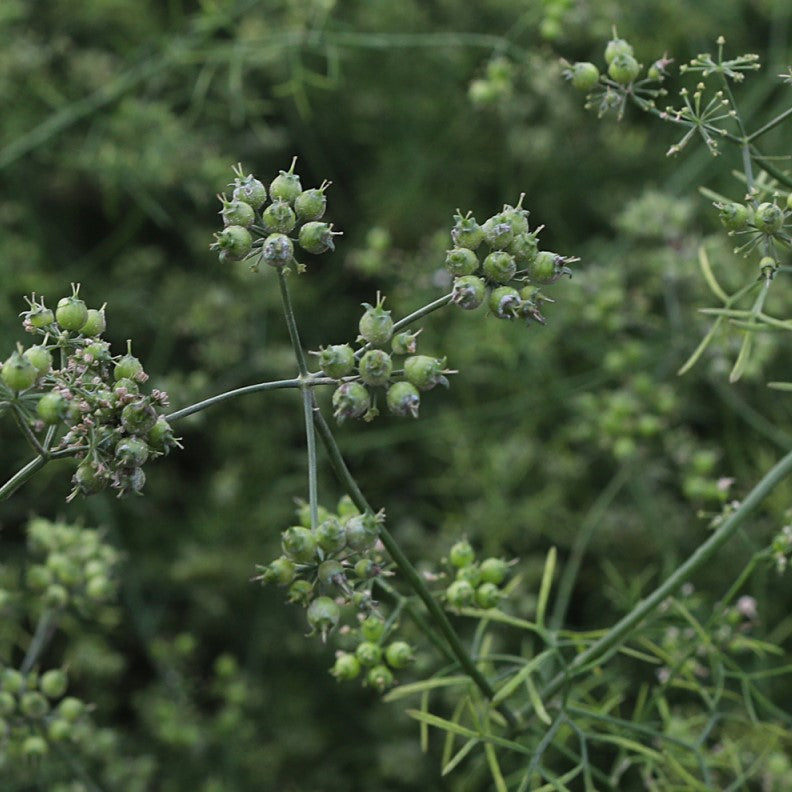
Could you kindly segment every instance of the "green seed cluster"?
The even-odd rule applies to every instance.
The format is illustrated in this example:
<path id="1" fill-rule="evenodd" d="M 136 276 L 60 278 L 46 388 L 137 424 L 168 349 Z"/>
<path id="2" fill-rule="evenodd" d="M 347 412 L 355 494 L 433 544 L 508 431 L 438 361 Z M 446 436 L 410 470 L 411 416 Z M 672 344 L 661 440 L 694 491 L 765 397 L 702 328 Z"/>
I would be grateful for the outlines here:
<path id="1" fill-rule="evenodd" d="M 360 677 L 362 672 L 365 684 L 381 693 L 394 684 L 394 674 L 410 665 L 414 660 L 413 648 L 405 641 L 391 638 L 396 626 L 392 619 L 386 620 L 378 613 L 372 613 L 360 619 L 358 627 L 347 632 L 345 649 L 338 651 L 330 673 L 340 681 L 349 681 Z"/>
<path id="2" fill-rule="evenodd" d="M 317 525 L 312 529 L 310 508 L 303 502 L 297 510 L 298 523 L 281 532 L 283 554 L 266 565 L 257 565 L 257 579 L 264 583 L 274 583 L 286 588 L 288 601 L 306 607 L 306 617 L 311 629 L 325 640 L 329 634 L 343 635 L 348 649 L 351 641 L 359 641 L 354 652 L 341 651 L 331 672 L 340 679 L 354 679 L 366 668 L 366 684 L 381 691 L 393 683 L 392 669 L 404 668 L 413 658 L 408 646 L 399 640 L 386 645 L 385 640 L 393 630 L 393 624 L 382 620 L 379 608 L 372 595 L 372 588 L 376 580 L 387 572 L 383 548 L 378 540 L 379 527 L 384 519 L 383 515 L 361 514 L 347 495 L 340 499 L 335 512 L 320 506 Z"/>
<path id="3" fill-rule="evenodd" d="M 650 440 L 662 437 L 667 430 L 677 402 L 673 389 L 667 386 L 657 386 L 649 376 L 641 373 L 628 378 L 623 387 L 613 391 L 587 392 L 576 397 L 572 406 L 576 417 L 565 430 L 573 441 L 593 442 L 613 454 L 615 458 L 622 460 L 632 457 Z"/>
<path id="4" fill-rule="evenodd" d="M 447 607 L 454 610 L 465 607 L 472 607 L 485 609 L 496 608 L 505 595 L 503 585 L 507 579 L 510 565 L 503 559 L 490 557 L 478 562 L 473 548 L 467 540 L 463 539 L 453 545 L 449 551 L 448 564 L 455 578 L 445 589 L 443 596 Z"/>
<path id="5" fill-rule="evenodd" d="M 262 263 L 279 269 L 295 263 L 300 272 L 304 268 L 294 259 L 295 245 L 316 256 L 335 249 L 333 238 L 342 232 L 333 231 L 333 225 L 322 221 L 327 203 L 325 193 L 331 182 L 324 181 L 319 187 L 303 190 L 300 177 L 294 172 L 296 157 L 288 171 L 280 171 L 267 188 L 262 182 L 251 174 L 245 176 L 240 163 L 234 168 L 235 178 L 230 199 L 225 194 L 219 196 L 222 206 L 220 213 L 224 226 L 223 230 L 215 234 L 215 241 L 209 248 L 219 251 L 220 262 L 249 261 L 253 271 L 257 271 Z"/>
<path id="6" fill-rule="evenodd" d="M 10 406 L 38 440 L 42 449 L 49 454 L 76 457 L 80 462 L 74 475 L 72 496 L 96 493 L 109 486 L 121 495 L 141 491 L 145 482 L 144 464 L 179 445 L 161 411 L 168 403 L 167 393 L 156 389 L 144 394 L 140 388 L 149 378 L 128 342 L 126 355 L 112 355 L 109 343 L 102 338 L 106 326 L 104 308 L 90 310 L 79 296 L 79 286 L 73 286 L 73 294 L 60 300 L 54 313 L 35 294 L 28 299 L 29 309 L 22 314 L 24 330 L 43 337 L 41 342 L 26 349 L 19 346 L 0 368 L 0 409 Z"/>
<path id="7" fill-rule="evenodd" d="M 0 588 L 0 606 L 4 619 L 20 620 L 28 615 L 40 619 L 42 606 L 49 612 L 50 626 L 55 626 L 62 611 L 68 607 L 95 618 L 99 608 L 108 605 L 116 594 L 115 569 L 119 559 L 117 552 L 105 542 L 98 531 L 35 517 L 26 526 L 31 561 L 17 588 Z M 88 743 L 96 731 L 88 716 L 89 708 L 84 701 L 68 693 L 68 674 L 64 668 L 37 669 L 17 668 L 8 663 L 0 665 L 0 765 L 20 759 L 32 760 L 46 755 L 55 743 L 74 742 Z"/>
<path id="8" fill-rule="evenodd" d="M 83 701 L 73 696 L 65 696 L 68 685 L 68 678 L 64 669 L 51 669 L 43 672 L 33 671 L 25 673 L 10 666 L 0 666 L 0 765 L 22 759 L 34 760 L 49 754 L 51 744 L 75 740 L 90 727 L 86 719 L 87 707 Z"/>
<path id="9" fill-rule="evenodd" d="M 452 301 L 462 309 L 474 310 L 486 303 L 492 315 L 500 319 L 523 319 L 527 322 L 546 323 L 541 311 L 544 302 L 553 302 L 542 293 L 541 287 L 555 283 L 563 276 L 571 276 L 571 271 L 567 265 L 576 259 L 539 249 L 538 236 L 542 227 L 530 230 L 527 210 L 522 208 L 523 195 L 515 206 L 504 205 L 503 210 L 488 218 L 483 224 L 479 224 L 470 211 L 463 216 L 459 210 L 454 217 L 455 223 L 451 231 L 453 246 L 447 253 L 444 264 L 447 270 L 453 276 Z M 482 255 L 478 252 L 482 245 L 486 252 Z"/>
<path id="10" fill-rule="evenodd" d="M 613 111 L 621 118 L 624 112 L 627 100 L 631 99 L 643 109 L 653 108 L 657 98 L 666 94 L 662 84 L 666 77 L 672 60 L 664 56 L 654 61 L 642 76 L 645 67 L 636 59 L 632 45 L 614 32 L 613 38 L 607 42 L 604 52 L 604 73 L 592 62 L 564 62 L 563 76 L 568 79 L 574 88 L 587 94 L 586 109 L 596 109 L 600 116 Z"/>
<path id="11" fill-rule="evenodd" d="M 59 609 L 72 605 L 84 612 L 113 599 L 116 594 L 115 568 L 119 561 L 118 552 L 104 541 L 99 531 L 59 522 L 54 522 L 35 516 L 28 524 L 28 545 L 32 555 L 40 558 L 27 567 L 25 581 L 28 589 L 38 594 L 48 608 Z"/>
<path id="12" fill-rule="evenodd" d="M 386 405 L 390 413 L 397 416 L 418 418 L 422 391 L 429 391 L 437 385 L 448 387 L 447 374 L 456 373 L 446 368 L 446 359 L 416 354 L 418 332 L 405 331 L 394 333 L 394 323 L 389 311 L 384 308 L 385 299 L 378 294 L 376 305 L 363 304 L 365 310 L 359 321 L 358 349 L 354 349 L 350 344 L 332 345 L 311 353 L 317 356 L 322 373 L 331 378 L 343 380 L 333 393 L 332 402 L 335 417 L 340 424 L 348 419 L 372 420 L 379 412 L 371 392 L 372 388 L 384 388 Z"/>
<path id="13" fill-rule="evenodd" d="M 792 192 L 786 196 L 775 194 L 772 201 L 754 199 L 746 202 L 715 202 L 714 206 L 718 209 L 721 223 L 727 230 L 729 235 L 739 239 L 741 244 L 735 247 L 735 253 L 746 255 L 757 248 L 761 254 L 759 265 L 760 276 L 771 279 L 781 265 L 781 255 L 792 246 Z M 777 202 L 781 199 L 782 205 Z"/>
<path id="14" fill-rule="evenodd" d="M 472 104 L 478 108 L 485 109 L 504 102 L 512 95 L 515 69 L 513 63 L 507 58 L 500 55 L 489 60 L 485 67 L 483 76 L 471 81 L 468 88 L 468 96 Z"/>

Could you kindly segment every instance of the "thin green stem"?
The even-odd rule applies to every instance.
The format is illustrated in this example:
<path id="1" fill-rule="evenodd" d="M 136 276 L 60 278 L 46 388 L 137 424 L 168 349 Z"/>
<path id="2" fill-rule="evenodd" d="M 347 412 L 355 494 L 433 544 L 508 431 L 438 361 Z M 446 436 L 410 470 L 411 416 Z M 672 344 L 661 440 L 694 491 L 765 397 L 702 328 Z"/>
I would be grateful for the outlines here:
<path id="1" fill-rule="evenodd" d="M 424 581 L 388 530 L 381 525 L 379 536 L 392 559 L 413 590 L 422 601 L 446 640 L 452 653 L 461 667 L 487 699 L 492 700 L 495 692 L 478 669 L 465 649 L 443 610 L 427 587 Z M 320 411 L 316 408 L 314 415 L 316 426 L 329 457 L 331 465 L 338 479 L 343 485 L 357 507 L 363 512 L 374 514 L 374 510 L 366 499 L 348 468 L 339 450 L 329 426 Z M 516 727 L 517 721 L 510 709 L 504 705 L 499 705 L 499 710 L 512 728 Z"/>
<path id="2" fill-rule="evenodd" d="M 242 387 L 218 394 L 169 414 L 166 417 L 169 423 L 199 412 L 224 401 L 239 396 L 262 391 L 289 388 L 313 387 L 319 385 L 332 384 L 336 381 L 325 377 L 313 377 L 308 381 L 303 381 L 298 378 L 264 382 Z"/>
<path id="3" fill-rule="evenodd" d="M 306 384 L 310 379 L 307 366 L 307 362 L 300 342 L 299 333 L 291 301 L 285 272 L 279 268 L 278 273 L 282 305 L 287 326 L 295 357 L 300 375 L 299 380 L 303 404 L 308 462 L 308 478 L 309 504 L 311 519 L 311 526 L 315 529 L 318 524 L 318 491 L 316 441 L 313 415 L 315 404 L 312 392 Z"/>
<path id="4" fill-rule="evenodd" d="M 725 545 L 738 529 L 763 501 L 775 486 L 792 472 L 792 451 L 773 467 L 752 490 L 739 506 L 696 551 L 657 588 L 618 622 L 600 639 L 574 658 L 567 668 L 548 683 L 541 695 L 541 700 L 546 701 L 560 691 L 570 680 L 603 660 L 622 645 L 643 620 L 659 607 L 662 603 L 709 561 L 721 547 Z"/>
<path id="5" fill-rule="evenodd" d="M 15 422 L 22 433 L 35 452 L 41 456 L 46 456 L 46 450 L 44 449 L 26 421 L 24 416 L 19 408 L 17 404 L 12 403 L 11 408 L 12 415 Z"/>
<path id="6" fill-rule="evenodd" d="M 399 331 L 429 314 L 449 304 L 452 300 L 453 294 L 449 294 L 437 299 L 394 323 L 393 332 L 395 333 Z"/>
<path id="7" fill-rule="evenodd" d="M 792 116 L 792 106 L 746 137 L 747 143 L 752 143 L 757 138 L 774 128 L 780 124 L 789 117 Z"/>
<path id="8" fill-rule="evenodd" d="M 38 622 L 30 643 L 20 668 L 21 674 L 26 674 L 31 670 L 38 660 L 42 652 L 51 639 L 57 626 L 56 621 L 56 611 L 49 609 L 45 609 L 39 617 Z"/>
<path id="9" fill-rule="evenodd" d="M 6 500 L 9 497 L 49 461 L 48 456 L 37 456 L 22 468 L 0 487 L 0 501 Z"/>
<path id="10" fill-rule="evenodd" d="M 555 604 L 549 622 L 550 631 L 557 631 L 563 624 L 572 593 L 582 562 L 583 556 L 590 542 L 594 532 L 615 497 L 629 478 L 632 471 L 630 464 L 620 468 L 600 494 L 584 518 L 579 529 L 568 560 L 565 566 L 559 582 Z"/>

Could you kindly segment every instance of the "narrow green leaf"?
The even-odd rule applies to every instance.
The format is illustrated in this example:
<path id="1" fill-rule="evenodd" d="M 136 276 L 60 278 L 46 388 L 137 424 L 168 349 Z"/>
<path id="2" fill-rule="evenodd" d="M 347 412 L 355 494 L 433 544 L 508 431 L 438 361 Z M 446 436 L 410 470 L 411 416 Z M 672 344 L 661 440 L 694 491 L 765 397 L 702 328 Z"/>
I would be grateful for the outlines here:
<path id="1" fill-rule="evenodd" d="M 508 615 L 497 609 L 460 608 L 457 612 L 461 615 L 468 616 L 479 619 L 485 618 L 490 621 L 507 624 L 522 629 L 543 634 L 543 630 L 535 623 Z"/>
<path id="2" fill-rule="evenodd" d="M 452 721 L 435 715 L 431 713 L 417 710 L 407 710 L 407 714 L 411 717 L 419 721 L 447 732 L 451 732 L 462 737 L 479 739 L 483 737 L 472 730 Z"/>
<path id="3" fill-rule="evenodd" d="M 713 292 L 723 303 L 729 303 L 729 298 L 717 281 L 711 269 L 707 254 L 704 246 L 700 246 L 698 252 L 698 259 L 701 270 L 708 285 Z"/>
<path id="4" fill-rule="evenodd" d="M 481 734 L 462 726 L 430 713 L 423 713 L 418 710 L 407 710 L 406 714 L 414 719 L 425 722 L 430 726 L 446 731 L 451 730 L 460 736 L 467 738 L 474 738 L 515 752 L 525 756 L 531 757 L 535 754 L 531 749 L 514 741 L 492 735 Z"/>
<path id="5" fill-rule="evenodd" d="M 495 786 L 496 792 L 508 792 L 508 790 L 497 760 L 497 756 L 493 745 L 488 742 L 485 746 L 485 753 L 492 778 Z"/>
<path id="6" fill-rule="evenodd" d="M 423 721 L 419 723 L 420 745 L 423 753 L 428 753 L 429 744 L 428 725 Z M 422 693 L 421 700 L 421 712 L 428 712 L 429 702 L 429 691 L 427 690 Z"/>
<path id="7" fill-rule="evenodd" d="M 544 628 L 544 619 L 547 605 L 555 571 L 557 556 L 557 550 L 554 545 L 548 552 L 541 583 L 537 605 L 536 620 L 537 624 L 540 628 Z"/>
<path id="8" fill-rule="evenodd" d="M 447 765 L 451 758 L 454 747 L 454 734 L 451 732 L 447 732 L 444 742 L 443 754 L 441 760 L 441 766 Z M 455 723 L 459 722 L 464 709 L 469 700 L 468 696 L 458 698 L 451 720 Z M 428 724 L 422 723 L 420 728 L 428 730 Z M 425 713 L 429 708 L 422 708 Z"/>
<path id="9" fill-rule="evenodd" d="M 786 382 L 775 381 L 767 383 L 767 387 L 777 390 L 786 391 L 792 391 L 792 382 Z"/>
<path id="10" fill-rule="evenodd" d="M 733 326 L 748 332 L 780 332 L 788 328 L 778 327 L 767 323 L 759 322 L 752 322 L 736 319 L 732 319 L 728 322 Z"/>
<path id="11" fill-rule="evenodd" d="M 619 735 L 614 735 L 598 734 L 596 735 L 591 735 L 591 739 L 611 743 L 647 757 L 658 762 L 663 760 L 663 755 L 659 752 L 652 749 L 638 742 Z"/>
<path id="12" fill-rule="evenodd" d="M 514 691 L 523 684 L 530 675 L 546 658 L 552 654 L 552 650 L 546 650 L 528 662 L 496 692 L 492 700 L 494 707 L 509 698 Z"/>
<path id="13" fill-rule="evenodd" d="M 417 693 L 422 693 L 430 690 L 461 685 L 466 685 L 470 683 L 470 677 L 462 675 L 434 678 L 404 685 L 394 688 L 381 699 L 386 702 L 390 702 L 398 700 Z"/>
<path id="14" fill-rule="evenodd" d="M 688 372 L 697 362 L 713 338 L 724 318 L 719 315 L 696 349 L 681 368 L 677 371 L 677 375 L 681 376 Z"/>
<path id="15" fill-rule="evenodd" d="M 729 376 L 730 383 L 737 382 L 743 374 L 749 360 L 753 341 L 753 335 L 749 333 L 745 333 L 738 357 Z"/>
<path id="16" fill-rule="evenodd" d="M 538 691 L 536 688 L 530 675 L 527 675 L 525 681 L 528 692 L 529 698 L 538 718 L 547 725 L 551 724 L 552 720 L 545 708 Z"/>
<path id="17" fill-rule="evenodd" d="M 479 744 L 480 740 L 471 738 L 471 739 L 467 741 L 459 751 L 442 766 L 441 775 L 444 776 L 452 772 L 459 763 L 469 754 L 473 747 Z"/>

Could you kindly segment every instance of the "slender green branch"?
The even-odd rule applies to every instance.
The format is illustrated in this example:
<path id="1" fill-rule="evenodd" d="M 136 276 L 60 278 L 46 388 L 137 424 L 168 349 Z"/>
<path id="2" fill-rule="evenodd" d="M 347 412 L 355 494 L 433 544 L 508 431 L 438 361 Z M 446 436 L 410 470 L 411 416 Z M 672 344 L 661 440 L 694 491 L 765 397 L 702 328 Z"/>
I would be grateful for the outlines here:
<path id="1" fill-rule="evenodd" d="M 175 421 L 201 411 L 229 399 L 255 392 L 278 389 L 308 387 L 326 384 L 331 384 L 336 381 L 325 377 L 314 377 L 306 382 L 298 378 L 264 382 L 242 387 L 213 396 L 169 414 L 166 417 L 169 422 Z"/>
<path id="2" fill-rule="evenodd" d="M 753 147 L 751 147 L 751 156 L 753 160 L 761 168 L 780 183 L 789 188 L 792 188 L 792 177 L 772 164 L 767 158 L 763 156 Z"/>
<path id="3" fill-rule="evenodd" d="M 35 452 L 41 456 L 46 456 L 46 450 L 44 449 L 26 421 L 17 404 L 11 404 L 11 411 L 15 422 Z"/>
<path id="4" fill-rule="evenodd" d="M 756 139 L 777 126 L 789 117 L 792 116 L 792 106 L 786 110 L 749 135 L 748 135 L 746 139 L 748 143 L 752 143 Z"/>
<path id="5" fill-rule="evenodd" d="M 49 461 L 48 456 L 37 456 L 22 468 L 0 487 L 0 501 L 6 500 L 9 497 Z"/>
<path id="6" fill-rule="evenodd" d="M 541 700 L 546 701 L 560 691 L 570 679 L 582 673 L 603 660 L 621 645 L 643 620 L 654 611 L 685 582 L 711 559 L 719 549 L 725 545 L 738 529 L 763 501 L 775 486 L 792 472 L 792 451 L 779 461 L 759 482 L 738 507 L 696 551 L 657 588 L 616 624 L 600 639 L 574 658 L 567 668 L 548 683 L 541 695 Z"/>
<path id="7" fill-rule="evenodd" d="M 453 296 L 451 293 L 433 301 L 398 321 L 394 323 L 393 330 L 394 333 L 398 332 L 416 321 L 433 312 L 445 306 L 450 303 Z"/>
<path id="8" fill-rule="evenodd" d="M 39 617 L 38 622 L 30 643 L 20 668 L 21 674 L 26 674 L 31 670 L 38 660 L 41 654 L 51 639 L 57 626 L 57 622 L 56 618 L 57 612 L 51 609 L 45 609 Z"/>
<path id="9" fill-rule="evenodd" d="M 278 274 L 282 305 L 291 342 L 300 374 L 300 385 L 303 404 L 308 462 L 309 494 L 309 504 L 312 528 L 316 528 L 318 524 L 318 493 L 316 444 L 313 414 L 315 401 L 310 390 L 305 384 L 309 377 L 306 358 L 300 342 L 299 333 L 291 301 L 285 274 L 283 269 L 279 269 Z"/>
<path id="10" fill-rule="evenodd" d="M 390 556 L 413 590 L 423 602 L 438 627 L 448 643 L 450 649 L 460 666 L 487 699 L 491 700 L 494 696 L 494 691 L 486 679 L 477 668 L 465 649 L 443 610 L 438 603 L 415 568 L 387 529 L 381 525 L 379 535 Z M 362 511 L 373 514 L 374 512 L 347 467 L 328 425 L 320 411 L 316 408 L 314 415 L 316 426 L 329 457 L 334 471 L 357 507 Z M 516 728 L 517 721 L 514 715 L 506 705 L 501 704 L 498 708 L 512 728 Z"/>
<path id="11" fill-rule="evenodd" d="M 623 465 L 600 494 L 584 518 L 579 529 L 568 560 L 565 566 L 559 582 L 554 608 L 548 625 L 553 632 L 560 629 L 563 624 L 576 580 L 579 572 L 583 557 L 595 530 L 615 497 L 629 478 L 632 471 L 631 465 Z"/>

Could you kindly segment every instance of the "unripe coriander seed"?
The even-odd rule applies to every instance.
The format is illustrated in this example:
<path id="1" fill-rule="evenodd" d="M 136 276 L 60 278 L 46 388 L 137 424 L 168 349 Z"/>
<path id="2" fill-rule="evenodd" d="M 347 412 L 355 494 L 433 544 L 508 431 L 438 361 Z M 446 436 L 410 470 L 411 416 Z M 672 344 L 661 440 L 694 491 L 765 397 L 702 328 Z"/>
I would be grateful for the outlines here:
<path id="1" fill-rule="evenodd" d="M 388 381 L 391 375 L 393 366 L 390 356 L 382 350 L 378 349 L 371 349 L 363 354 L 358 364 L 358 369 L 361 379 L 365 384 L 373 386 L 385 385 Z"/>
<path id="2" fill-rule="evenodd" d="M 347 344 L 341 345 L 332 345 L 325 348 L 314 354 L 318 354 L 320 368 L 327 376 L 335 379 L 339 379 L 350 374 L 354 370 L 355 364 L 355 359 L 353 349 Z"/>
<path id="3" fill-rule="evenodd" d="M 593 63 L 587 62 L 577 62 L 570 67 L 566 73 L 575 89 L 585 92 L 591 91 L 598 83 L 600 74 L 598 69 Z"/>
<path id="4" fill-rule="evenodd" d="M 386 395 L 386 400 L 389 411 L 395 415 L 403 417 L 410 416 L 417 419 L 420 405 L 420 395 L 416 386 L 406 380 L 392 384 L 389 388 Z"/>
<path id="5" fill-rule="evenodd" d="M 315 630 L 319 631 L 325 641 L 327 633 L 337 625 L 340 619 L 341 613 L 339 606 L 334 600 L 326 596 L 320 596 L 313 600 L 308 607 L 307 612 L 307 619 L 311 627 Z"/>
<path id="6" fill-rule="evenodd" d="M 370 410 L 371 400 L 368 392 L 362 384 L 357 382 L 344 382 L 336 389 L 332 397 L 332 403 L 334 410 L 334 416 L 340 424 L 347 418 L 361 418 Z"/>
<path id="7" fill-rule="evenodd" d="M 273 200 L 281 200 L 289 203 L 293 203 L 302 191 L 301 182 L 299 176 L 294 173 L 294 168 L 298 159 L 294 156 L 289 171 L 280 171 L 278 176 L 273 180 L 270 186 L 270 195 Z"/>
<path id="8" fill-rule="evenodd" d="M 458 277 L 454 282 L 452 290 L 452 302 L 465 310 L 474 310 L 482 304 L 486 295 L 486 285 L 483 279 L 473 275 Z"/>
<path id="9" fill-rule="evenodd" d="M 359 322 L 359 329 L 360 337 L 365 341 L 376 347 L 383 347 L 391 338 L 394 324 L 389 311 L 385 310 L 383 306 L 385 298 L 380 298 L 379 293 L 375 307 L 364 302 L 363 306 L 366 310 Z"/>

